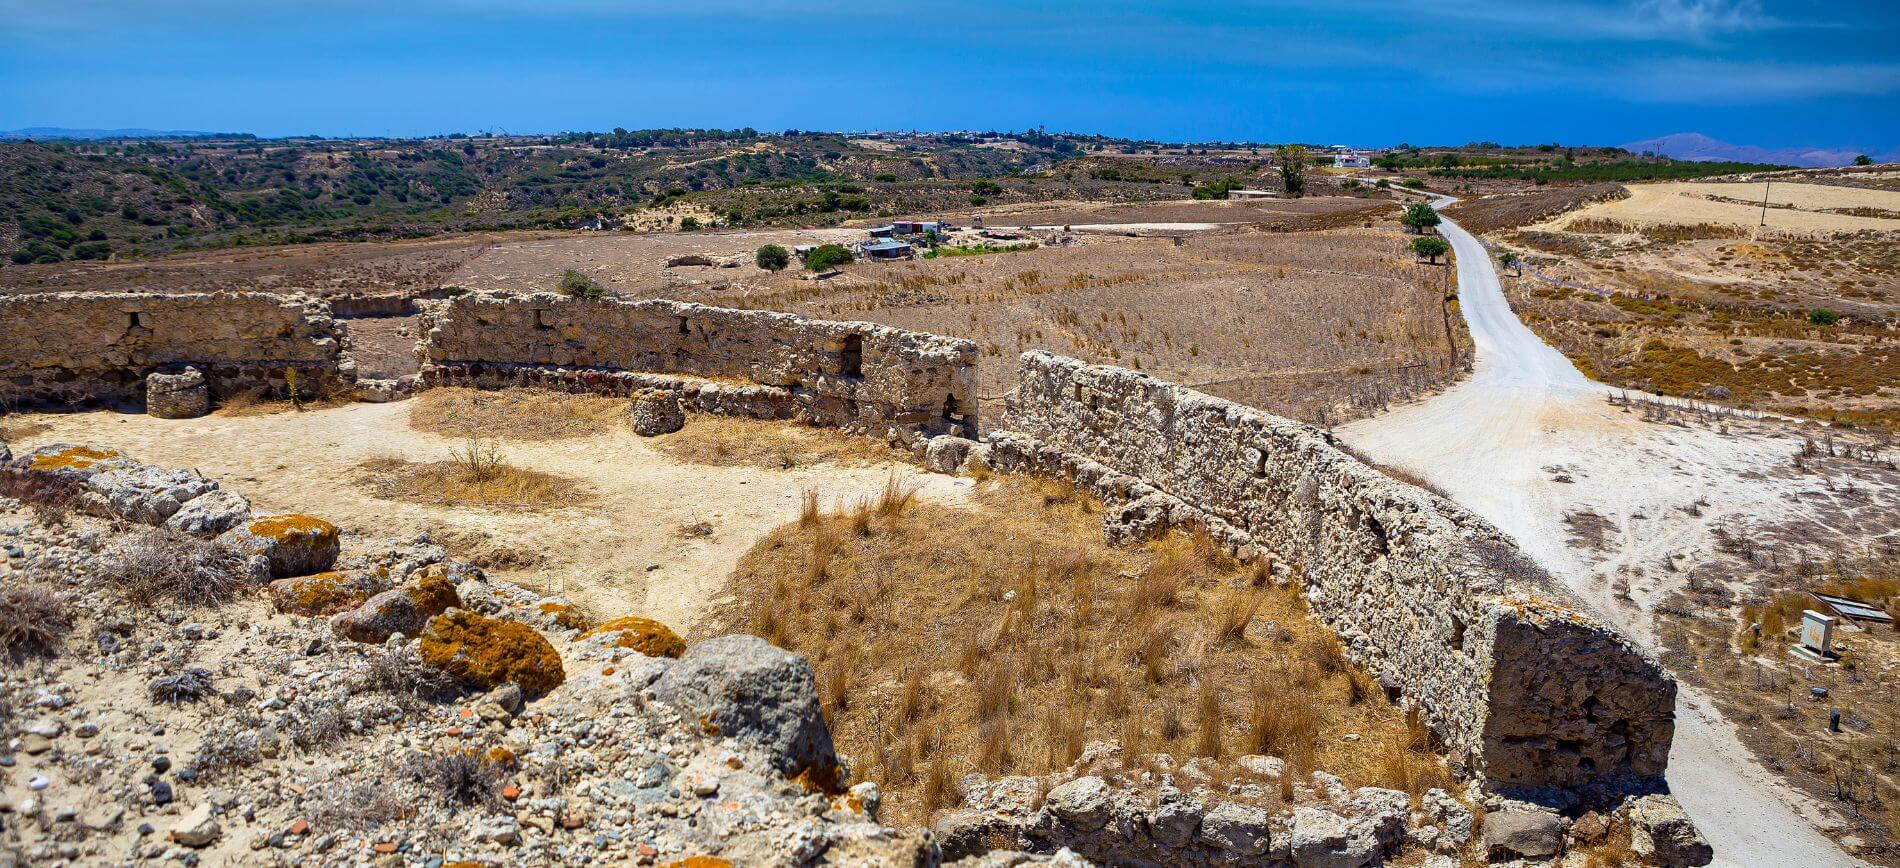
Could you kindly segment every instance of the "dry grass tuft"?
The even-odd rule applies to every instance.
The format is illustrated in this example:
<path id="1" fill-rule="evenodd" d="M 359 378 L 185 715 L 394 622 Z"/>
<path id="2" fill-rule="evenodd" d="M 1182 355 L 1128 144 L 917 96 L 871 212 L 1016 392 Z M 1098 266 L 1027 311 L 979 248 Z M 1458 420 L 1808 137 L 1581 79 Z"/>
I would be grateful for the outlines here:
<path id="1" fill-rule="evenodd" d="M 458 387 L 429 389 L 410 400 L 409 426 L 415 430 L 456 438 L 494 438 L 506 441 L 542 441 L 591 436 L 620 427 L 627 401 L 609 396 L 565 393 L 534 389 L 513 389 L 489 391 Z"/>
<path id="2" fill-rule="evenodd" d="M 855 464 L 888 461 L 899 455 L 876 441 L 778 421 L 696 414 L 691 414 L 683 430 L 652 439 L 653 445 L 679 461 L 710 466 L 749 466 L 781 470 L 827 463 Z"/>
<path id="3" fill-rule="evenodd" d="M 1100 541 L 1100 506 L 1073 489 L 1045 480 L 1000 476 L 976 490 L 977 510 L 913 500 L 896 476 L 878 496 L 825 509 L 814 492 L 799 517 L 766 537 L 741 561 L 728 586 L 733 599 L 700 629 L 705 634 L 748 628 L 814 661 L 833 734 L 841 750 L 868 758 L 861 771 L 883 789 L 887 822 L 918 823 L 956 799 L 951 782 L 971 771 L 1032 775 L 1068 767 L 1090 740 L 1120 740 L 1134 763 L 1150 752 L 1229 759 L 1252 752 L 1283 756 L 1297 769 L 1343 769 L 1349 784 L 1368 785 L 1389 779 L 1374 758 L 1385 744 L 1408 744 L 1404 717 L 1364 674 L 1352 669 L 1332 634 L 1306 616 L 1298 590 L 1259 581 L 1209 539 L 1181 533 L 1138 548 L 1109 548 Z M 1257 618 L 1272 622 L 1271 654 L 1237 640 Z M 1216 685 L 1258 685 L 1256 690 L 1219 690 Z"/>
<path id="4" fill-rule="evenodd" d="M 472 440 L 453 451 L 450 460 L 420 463 L 393 456 L 370 457 L 359 464 L 355 481 L 375 497 L 424 504 L 529 511 L 584 504 L 590 497 L 579 481 L 562 475 L 510 465 L 493 441 Z"/>
<path id="5" fill-rule="evenodd" d="M 17 660 L 27 655 L 50 654 L 57 650 L 72 627 L 72 620 L 65 601 L 55 589 L 41 582 L 16 579 L 0 584 L 0 656 Z"/>

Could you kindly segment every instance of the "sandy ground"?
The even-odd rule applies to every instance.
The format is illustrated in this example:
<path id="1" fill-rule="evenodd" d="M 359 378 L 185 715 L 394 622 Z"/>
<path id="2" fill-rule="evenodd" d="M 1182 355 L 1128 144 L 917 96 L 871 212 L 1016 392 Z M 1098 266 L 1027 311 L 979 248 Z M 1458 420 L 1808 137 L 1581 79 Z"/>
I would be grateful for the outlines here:
<path id="1" fill-rule="evenodd" d="M 1486 252 L 1476 239 L 1448 220 L 1441 228 L 1458 255 L 1460 301 L 1479 352 L 1473 377 L 1435 397 L 1340 429 L 1345 440 L 1378 460 L 1414 470 L 1514 537 L 1523 548 L 1608 618 L 1642 641 L 1651 640 L 1645 608 L 1677 588 L 1676 572 L 1652 568 L 1711 546 L 1707 529 L 1728 514 L 1756 515 L 1787 507 L 1765 483 L 1750 478 L 1751 472 L 1787 462 L 1798 442 L 1647 423 L 1607 401 L 1612 391 L 1583 377 L 1563 356 L 1537 338 L 1509 310 Z M 1816 805 L 1767 775 L 1701 697 L 1684 687 L 1669 772 L 1672 789 L 1716 849 L 1718 865 L 1857 865 L 1808 823 L 1822 818 Z M 1592 561 L 1570 544 L 1564 516 L 1588 508 L 1612 519 L 1622 528 L 1608 557 Z M 1618 579 L 1638 563 L 1652 567 L 1628 590 L 1629 602 L 1619 599 Z M 1681 508 L 1700 502 L 1699 517 Z"/>
<path id="2" fill-rule="evenodd" d="M 1769 206 L 1764 217 L 1760 204 L 1764 194 L 1764 183 L 1700 183 L 1628 184 L 1629 198 L 1591 205 L 1532 228 L 1560 230 L 1583 218 L 1613 219 L 1631 223 L 1718 224 L 1757 227 L 1765 218 L 1768 229 L 1803 232 L 1900 231 L 1900 219 L 1832 213 L 1821 209 L 1875 208 L 1900 215 L 1900 191 L 1875 190 L 1816 184 L 1782 183 L 1767 185 Z"/>
<path id="3" fill-rule="evenodd" d="M 913 476 L 924 499 L 962 503 L 970 480 L 920 472 L 905 464 L 820 465 L 776 472 L 755 467 L 714 467 L 678 462 L 624 428 L 576 439 L 505 445 L 506 458 L 513 465 L 580 478 L 593 498 L 583 505 L 541 512 L 512 512 L 415 504 L 375 498 L 350 481 L 357 464 L 371 455 L 399 454 L 417 461 L 444 460 L 459 441 L 414 431 L 407 423 L 408 403 L 390 403 L 263 415 L 173 420 L 106 411 L 34 416 L 52 427 L 13 445 L 17 449 L 60 441 L 113 446 L 142 461 L 193 468 L 250 497 L 260 510 L 310 513 L 336 522 L 349 535 L 386 536 L 429 531 L 458 540 L 483 538 L 545 561 L 529 570 L 493 570 L 500 578 L 573 598 L 605 617 L 634 614 L 654 617 L 687 634 L 709 607 L 740 557 L 769 531 L 797 517 L 802 489 L 816 488 L 827 503 L 875 495 L 892 472 Z M 679 529 L 702 521 L 713 527 L 711 536 L 684 536 Z"/>

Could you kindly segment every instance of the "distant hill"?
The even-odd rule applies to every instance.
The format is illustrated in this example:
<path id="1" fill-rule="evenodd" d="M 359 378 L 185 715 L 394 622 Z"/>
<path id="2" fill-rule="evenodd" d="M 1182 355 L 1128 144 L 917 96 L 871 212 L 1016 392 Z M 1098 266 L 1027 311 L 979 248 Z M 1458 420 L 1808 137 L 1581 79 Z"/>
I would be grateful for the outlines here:
<path id="1" fill-rule="evenodd" d="M 53 127 L 33 127 L 0 132 L 0 139 L 71 140 L 115 139 L 124 138 L 201 138 L 235 134 L 223 134 L 210 132 L 177 130 L 165 131 L 138 128 L 124 129 L 84 129 Z"/>
<path id="2" fill-rule="evenodd" d="M 1680 133 L 1626 144 L 1622 148 L 1635 153 L 1650 152 L 1678 160 L 1704 162 L 1738 162 L 1769 163 L 1803 167 L 1829 167 L 1851 165 L 1856 157 L 1864 152 L 1878 162 L 1900 162 L 1900 150 L 1868 151 L 1854 149 L 1802 148 L 1767 149 L 1751 145 L 1735 145 L 1695 133 Z"/>

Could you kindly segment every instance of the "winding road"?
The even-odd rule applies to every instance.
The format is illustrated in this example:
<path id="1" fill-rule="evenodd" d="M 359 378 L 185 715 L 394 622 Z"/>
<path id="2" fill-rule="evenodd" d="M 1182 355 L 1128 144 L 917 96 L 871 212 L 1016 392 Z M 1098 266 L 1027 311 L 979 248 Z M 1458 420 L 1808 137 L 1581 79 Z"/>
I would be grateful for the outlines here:
<path id="1" fill-rule="evenodd" d="M 1414 471 L 1514 537 L 1521 547 L 1627 634 L 1654 643 L 1647 608 L 1679 585 L 1674 571 L 1653 568 L 1706 544 L 1708 529 L 1723 517 L 1758 512 L 1768 494 L 1745 474 L 1788 462 L 1787 441 L 1649 423 L 1607 400 L 1612 390 L 1583 376 L 1570 361 L 1535 335 L 1511 310 L 1484 245 L 1448 218 L 1438 228 L 1456 252 L 1460 304 L 1477 350 L 1473 376 L 1436 396 L 1338 429 L 1342 439 L 1377 460 Z M 1820 815 L 1813 803 L 1766 773 L 1704 699 L 1683 684 L 1668 777 L 1673 792 L 1715 849 L 1717 865 L 1825 867 L 1861 865 L 1811 825 Z M 1574 546 L 1564 517 L 1587 510 L 1611 518 L 1622 530 L 1607 556 Z M 1438 208 L 1456 200 L 1434 196 Z"/>

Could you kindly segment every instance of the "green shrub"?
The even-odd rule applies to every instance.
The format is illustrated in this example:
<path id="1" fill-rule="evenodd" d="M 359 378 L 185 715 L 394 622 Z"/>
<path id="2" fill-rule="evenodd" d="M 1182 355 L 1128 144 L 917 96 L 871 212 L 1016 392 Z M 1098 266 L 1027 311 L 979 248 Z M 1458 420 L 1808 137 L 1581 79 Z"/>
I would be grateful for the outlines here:
<path id="1" fill-rule="evenodd" d="M 1808 315 L 1808 321 L 1812 324 L 1824 326 L 1834 325 L 1841 317 L 1840 313 L 1824 308 L 1818 308 L 1810 311 Z"/>
<path id="2" fill-rule="evenodd" d="M 755 262 L 759 268 L 773 272 L 781 271 L 788 266 L 791 257 L 789 251 L 781 245 L 773 244 L 768 244 L 758 248 L 755 257 Z"/>
<path id="3" fill-rule="evenodd" d="M 849 263 L 853 261 L 853 256 L 847 248 L 837 244 L 825 244 L 817 247 L 806 256 L 805 269 L 815 272 L 822 271 L 835 266 Z"/>
<path id="4" fill-rule="evenodd" d="M 1438 256 L 1443 255 L 1450 250 L 1450 245 L 1441 238 L 1434 236 L 1427 236 L 1413 239 L 1409 247 L 1416 255 L 1428 257 L 1431 262 L 1435 263 Z"/>
<path id="5" fill-rule="evenodd" d="M 681 219 L 679 226 L 679 231 L 695 231 L 701 228 L 700 222 L 696 217 L 688 216 Z"/>
<path id="6" fill-rule="evenodd" d="M 607 289 L 592 278 L 573 269 L 568 269 L 563 272 L 557 288 L 563 293 L 572 297 L 596 300 L 604 298 L 609 294 Z"/>
<path id="7" fill-rule="evenodd" d="M 898 177 L 893 173 L 881 173 L 874 176 L 874 180 L 883 183 L 892 183 L 897 181 Z"/>

